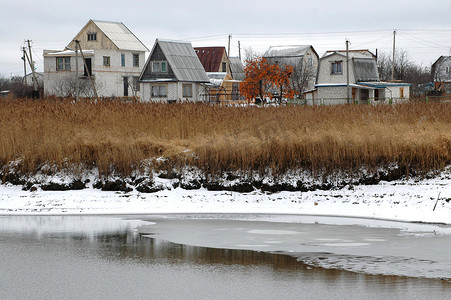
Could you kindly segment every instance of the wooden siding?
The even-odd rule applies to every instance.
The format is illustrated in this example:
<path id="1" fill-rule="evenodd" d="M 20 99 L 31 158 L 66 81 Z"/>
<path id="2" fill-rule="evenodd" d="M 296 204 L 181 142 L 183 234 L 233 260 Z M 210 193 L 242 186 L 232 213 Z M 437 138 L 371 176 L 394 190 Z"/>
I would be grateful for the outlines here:
<path id="1" fill-rule="evenodd" d="M 142 78 L 142 80 L 155 79 L 176 79 L 176 77 L 172 69 L 159 45 L 157 44 L 149 60 L 145 70 L 144 71 Z M 167 63 L 167 73 L 152 73 L 152 62 L 154 61 L 166 61 Z"/>

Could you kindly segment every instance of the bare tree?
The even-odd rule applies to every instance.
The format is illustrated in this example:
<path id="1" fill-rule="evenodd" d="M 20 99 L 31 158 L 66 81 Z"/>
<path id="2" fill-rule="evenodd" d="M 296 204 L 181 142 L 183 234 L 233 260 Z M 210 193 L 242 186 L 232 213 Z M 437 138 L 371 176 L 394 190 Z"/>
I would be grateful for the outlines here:
<path id="1" fill-rule="evenodd" d="M 246 65 L 248 61 L 253 61 L 258 58 L 263 56 L 263 53 L 261 53 L 257 51 L 251 47 L 246 47 L 244 50 L 244 58 Z"/>
<path id="2" fill-rule="evenodd" d="M 312 63 L 311 65 L 303 59 L 295 61 L 297 62 L 292 65 L 293 71 L 290 78 L 290 83 L 291 87 L 299 98 L 302 98 L 304 92 L 309 89 L 312 85 L 315 77 L 315 70 Z"/>
<path id="3" fill-rule="evenodd" d="M 59 77 L 55 82 L 53 86 L 53 90 L 54 94 L 63 97 L 76 97 L 76 86 L 77 82 L 76 78 L 74 74 L 67 74 L 69 75 Z M 86 97 L 94 97 L 94 92 L 91 83 L 85 78 L 79 78 L 79 95 Z M 96 80 L 95 85 L 98 93 L 103 88 L 104 84 Z"/>

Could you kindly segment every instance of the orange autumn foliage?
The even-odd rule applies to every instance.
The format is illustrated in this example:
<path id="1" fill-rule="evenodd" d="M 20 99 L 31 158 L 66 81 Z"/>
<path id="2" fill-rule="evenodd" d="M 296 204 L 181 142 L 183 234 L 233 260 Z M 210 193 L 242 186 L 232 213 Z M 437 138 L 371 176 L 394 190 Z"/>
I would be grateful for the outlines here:
<path id="1" fill-rule="evenodd" d="M 272 98 L 274 94 L 278 94 L 282 93 L 282 97 L 292 98 L 295 92 L 295 91 L 291 89 L 289 83 L 293 68 L 288 65 L 281 66 L 276 64 L 274 65 L 269 64 L 267 60 L 263 57 L 258 57 L 254 59 L 246 62 L 245 73 L 245 79 L 241 84 L 240 88 L 241 92 L 248 100 L 258 97 L 261 99 L 265 99 L 267 97 Z"/>

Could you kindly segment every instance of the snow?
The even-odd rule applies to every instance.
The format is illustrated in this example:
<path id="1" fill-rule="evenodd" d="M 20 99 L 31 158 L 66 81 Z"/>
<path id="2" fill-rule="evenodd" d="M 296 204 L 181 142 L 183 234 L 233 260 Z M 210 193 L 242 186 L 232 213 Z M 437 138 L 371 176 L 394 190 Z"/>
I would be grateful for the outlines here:
<path id="1" fill-rule="evenodd" d="M 307 215 L 352 217 L 410 222 L 438 223 L 451 224 L 451 177 L 438 177 L 433 179 L 415 180 L 402 180 L 390 182 L 382 182 L 376 185 L 365 185 L 347 186 L 341 189 L 324 191 L 264 193 L 258 190 L 248 193 L 242 193 L 226 191 L 209 191 L 203 188 L 196 190 L 185 190 L 181 188 L 172 188 L 169 180 L 158 179 L 159 183 L 169 188 L 155 193 L 140 193 L 135 190 L 127 193 L 102 191 L 89 187 L 82 190 L 60 191 L 23 191 L 21 186 L 6 184 L 0 185 L 0 215 L 62 215 L 127 214 L 222 213 Z M 66 182 L 67 178 L 61 178 L 61 182 Z"/>

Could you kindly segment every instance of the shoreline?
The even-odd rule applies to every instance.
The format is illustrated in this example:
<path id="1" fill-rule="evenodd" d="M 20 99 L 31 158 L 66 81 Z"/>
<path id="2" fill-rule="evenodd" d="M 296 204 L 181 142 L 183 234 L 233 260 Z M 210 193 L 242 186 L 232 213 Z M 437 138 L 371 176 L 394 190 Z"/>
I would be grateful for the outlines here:
<path id="1" fill-rule="evenodd" d="M 273 193 L 269 193 L 258 190 L 246 193 L 227 191 L 210 191 L 204 188 L 187 190 L 180 187 L 162 190 L 151 193 L 142 193 L 135 190 L 124 192 L 102 191 L 91 186 L 81 190 L 59 191 L 23 191 L 21 186 L 6 184 L 0 185 L 0 216 L 15 215 L 131 215 L 166 214 L 269 214 L 359 218 L 388 221 L 451 225 L 451 178 L 436 178 L 420 180 L 401 180 L 369 185 L 348 186 L 338 189 L 297 192 L 284 191 Z"/>

